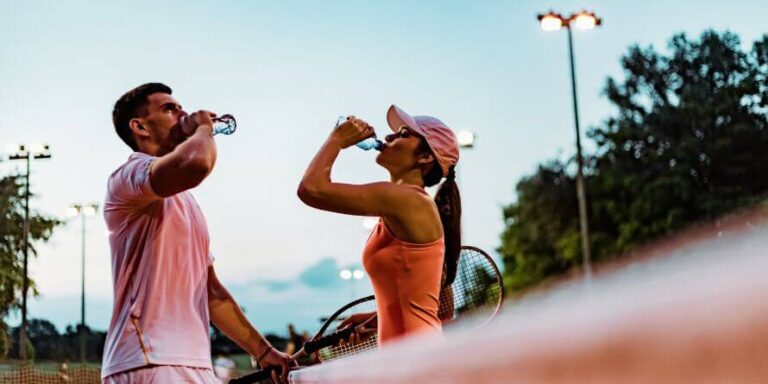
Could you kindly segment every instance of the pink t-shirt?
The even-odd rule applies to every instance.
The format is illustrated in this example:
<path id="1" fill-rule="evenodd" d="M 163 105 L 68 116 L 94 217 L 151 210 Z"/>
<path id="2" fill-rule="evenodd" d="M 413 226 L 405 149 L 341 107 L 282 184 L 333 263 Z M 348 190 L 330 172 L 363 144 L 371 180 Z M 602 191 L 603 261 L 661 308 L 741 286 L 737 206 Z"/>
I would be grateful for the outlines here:
<path id="1" fill-rule="evenodd" d="M 212 369 L 210 353 L 209 318 L 207 295 L 207 268 L 214 262 L 209 252 L 209 236 L 204 216 L 191 194 L 187 191 L 165 198 L 156 195 L 150 186 L 149 169 L 156 157 L 136 152 L 109 177 L 104 212 L 108 229 L 111 251 L 114 289 L 114 306 L 103 355 L 102 378 L 115 373 L 147 365 L 177 365 Z"/>

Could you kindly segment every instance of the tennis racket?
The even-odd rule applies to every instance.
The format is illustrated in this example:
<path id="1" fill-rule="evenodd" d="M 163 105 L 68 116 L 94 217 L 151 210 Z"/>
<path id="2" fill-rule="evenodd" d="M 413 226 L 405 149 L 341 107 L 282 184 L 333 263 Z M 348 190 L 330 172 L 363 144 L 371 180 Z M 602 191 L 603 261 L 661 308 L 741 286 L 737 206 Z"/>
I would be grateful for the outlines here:
<path id="1" fill-rule="evenodd" d="M 458 320 L 471 322 L 476 327 L 482 327 L 494 318 L 502 306 L 504 292 L 502 278 L 497 266 L 489 255 L 477 247 L 463 246 L 459 257 L 456 276 L 452 284 L 441 291 L 439 311 L 438 315 L 445 326 Z M 337 328 L 345 320 L 355 314 L 376 312 L 375 296 L 367 296 L 349 303 L 342 307 L 327 319 L 314 337 L 305 343 L 301 350 L 296 353 L 294 357 L 315 353 L 320 363 L 376 350 L 378 336 L 374 333 L 356 343 L 341 343 L 342 340 L 347 340 L 355 330 L 353 327 Z M 274 368 L 259 370 L 231 381 L 230 384 L 243 384 L 258 383 L 262 380 L 269 379 Z"/>
<path id="2" fill-rule="evenodd" d="M 460 320 L 464 322 L 470 322 L 477 328 L 484 326 L 498 314 L 503 304 L 504 294 L 503 280 L 500 271 L 491 257 L 485 252 L 479 248 L 471 246 L 462 246 L 458 262 L 456 276 L 452 284 L 441 290 L 440 305 L 438 315 L 444 326 Z"/>
<path id="3" fill-rule="evenodd" d="M 354 331 L 353 327 L 336 330 L 339 324 L 353 314 L 376 312 L 374 296 L 367 296 L 348 303 L 339 309 L 326 320 L 314 337 L 304 343 L 303 347 L 292 356 L 295 359 L 303 355 L 309 355 L 316 353 L 319 362 L 332 360 L 341 357 L 375 350 L 377 345 L 377 338 L 375 333 L 370 337 L 357 344 L 340 344 L 341 340 L 347 340 Z M 261 369 L 241 377 L 230 380 L 229 384 L 249 384 L 265 382 L 271 382 L 271 373 L 280 367 L 270 367 Z"/>
<path id="4" fill-rule="evenodd" d="M 502 307 L 504 289 L 501 275 L 492 258 L 479 248 L 463 245 L 458 262 L 456 276 L 452 284 L 441 290 L 438 315 L 444 326 L 460 320 L 471 324 L 476 328 L 482 327 L 494 318 Z M 304 344 L 304 350 L 308 353 L 317 352 L 317 356 L 320 361 L 328 361 L 374 350 L 377 346 L 377 338 L 375 334 L 355 344 L 345 343 L 340 345 L 339 341 L 348 339 L 354 329 L 350 327 L 338 329 L 340 324 L 350 316 L 359 313 L 375 312 L 376 308 L 374 296 L 369 296 L 354 301 L 341 308 L 325 322 L 316 336 Z"/>

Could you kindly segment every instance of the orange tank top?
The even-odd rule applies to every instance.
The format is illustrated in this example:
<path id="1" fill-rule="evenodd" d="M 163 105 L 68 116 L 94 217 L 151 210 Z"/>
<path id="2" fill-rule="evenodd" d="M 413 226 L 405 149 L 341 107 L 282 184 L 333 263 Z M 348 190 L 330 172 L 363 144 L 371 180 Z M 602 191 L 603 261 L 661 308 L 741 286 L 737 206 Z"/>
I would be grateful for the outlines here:
<path id="1" fill-rule="evenodd" d="M 440 288 L 445 248 L 444 237 L 429 243 L 419 244 L 401 241 L 392 234 L 381 218 L 367 241 L 363 254 L 363 265 L 371 280 L 376 300 L 378 317 L 378 333 L 379 343 L 384 343 L 410 333 L 427 331 L 441 333 L 442 327 L 438 316 Z"/>

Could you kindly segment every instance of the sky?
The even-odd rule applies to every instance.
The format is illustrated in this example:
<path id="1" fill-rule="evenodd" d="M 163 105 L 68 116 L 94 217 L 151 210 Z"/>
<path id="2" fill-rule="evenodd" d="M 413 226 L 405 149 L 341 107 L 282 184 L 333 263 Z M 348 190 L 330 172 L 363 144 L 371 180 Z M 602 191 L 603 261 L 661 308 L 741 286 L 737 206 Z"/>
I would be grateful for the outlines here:
<path id="1" fill-rule="evenodd" d="M 707 28 L 737 32 L 745 47 L 767 32 L 765 6 L 758 1 L 523 1 L 149 1 L 0 1 L 0 132 L 0 149 L 14 143 L 49 143 L 53 157 L 32 163 L 32 210 L 63 218 L 70 203 L 104 202 L 106 179 L 131 153 L 116 135 L 111 122 L 111 109 L 118 96 L 141 83 L 157 81 L 170 85 L 186 110 L 204 109 L 236 115 L 239 130 L 232 136 L 217 137 L 218 161 L 212 175 L 193 192 L 207 218 L 217 274 L 257 327 L 266 332 L 284 333 L 288 321 L 312 333 L 319 325 L 318 319 L 355 297 L 371 293 L 369 280 L 343 281 L 337 276 L 341 268 L 360 268 L 361 249 L 369 233 L 361 218 L 319 211 L 303 205 L 294 193 L 306 167 L 339 115 L 354 114 L 370 122 L 380 134 L 386 133 L 385 111 L 393 103 L 410 113 L 437 116 L 456 131 L 469 130 L 478 137 L 474 148 L 463 150 L 457 172 L 463 200 L 464 243 L 483 248 L 499 260 L 496 250 L 504 226 L 501 208 L 515 200 L 515 184 L 545 160 L 570 157 L 575 151 L 566 32 L 542 32 L 535 16 L 550 9 L 566 14 L 587 8 L 605 19 L 600 29 L 574 32 L 579 103 L 583 130 L 598 125 L 615 112 L 601 93 L 607 77 L 623 78 L 619 60 L 632 43 L 664 49 L 672 34 L 684 32 L 695 38 Z M 73 219 L 58 229 L 30 263 L 30 275 L 36 282 L 41 295 L 30 300 L 28 317 L 49 319 L 61 329 L 80 320 L 81 222 Z M 99 330 L 108 327 L 112 302 L 111 263 L 102 213 L 86 220 L 86 324 Z M 332 173 L 335 180 L 349 182 L 387 180 L 387 173 L 373 162 L 375 154 L 353 148 L 343 151 Z M 2 161 L 0 176 L 19 171 L 22 163 Z M 18 325 L 19 315 L 12 315 L 7 322 Z"/>

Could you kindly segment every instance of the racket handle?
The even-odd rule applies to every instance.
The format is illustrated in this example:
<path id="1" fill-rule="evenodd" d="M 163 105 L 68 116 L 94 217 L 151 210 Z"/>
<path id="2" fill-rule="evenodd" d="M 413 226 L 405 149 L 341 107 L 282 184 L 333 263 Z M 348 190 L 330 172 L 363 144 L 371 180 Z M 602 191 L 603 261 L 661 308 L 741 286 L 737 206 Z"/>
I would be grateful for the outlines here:
<path id="1" fill-rule="evenodd" d="M 228 384 L 248 384 L 257 383 L 260 381 L 265 380 L 270 378 L 273 371 L 281 372 L 279 367 L 269 367 L 267 368 L 258 370 L 249 374 L 230 380 Z"/>
<path id="2" fill-rule="evenodd" d="M 349 338 L 353 333 L 354 327 L 351 326 L 334 332 L 320 338 L 308 341 L 304 343 L 303 348 L 306 353 L 309 354 L 316 352 L 321 349 L 326 347 L 331 346 L 338 344 L 341 340 Z"/>

